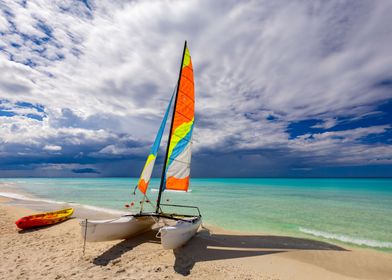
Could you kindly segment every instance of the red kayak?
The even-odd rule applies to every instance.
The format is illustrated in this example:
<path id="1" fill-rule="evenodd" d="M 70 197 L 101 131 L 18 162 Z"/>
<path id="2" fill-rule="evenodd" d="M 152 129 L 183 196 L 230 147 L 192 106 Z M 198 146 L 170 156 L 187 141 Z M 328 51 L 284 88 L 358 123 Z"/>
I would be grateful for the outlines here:
<path id="1" fill-rule="evenodd" d="M 42 213 L 24 217 L 21 218 L 15 222 L 18 228 L 22 229 L 26 229 L 43 226 L 55 224 L 66 220 L 73 214 L 74 209 L 72 208 L 66 208 L 68 209 L 64 209 L 56 211 Z"/>

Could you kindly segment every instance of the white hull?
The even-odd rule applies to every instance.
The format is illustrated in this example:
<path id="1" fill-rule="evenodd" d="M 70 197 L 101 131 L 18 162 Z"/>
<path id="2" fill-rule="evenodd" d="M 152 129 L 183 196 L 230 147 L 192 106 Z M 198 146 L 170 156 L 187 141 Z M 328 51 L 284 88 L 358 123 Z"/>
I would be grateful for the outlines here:
<path id="1" fill-rule="evenodd" d="M 170 226 L 166 226 L 162 227 L 159 231 L 160 233 L 161 243 L 164 249 L 175 249 L 183 245 L 191 239 L 196 233 L 202 222 L 201 217 L 196 218 L 188 219 L 193 222 L 181 221 L 177 221 L 174 225 Z"/>
<path id="2" fill-rule="evenodd" d="M 87 242 L 94 242 L 114 240 L 122 239 L 126 239 L 139 234 L 150 229 L 155 222 L 153 218 L 149 216 L 145 217 L 123 216 L 115 219 L 107 220 L 87 220 L 87 229 L 86 226 L 86 220 L 82 220 L 80 223 L 81 227 L 81 233 L 83 238 L 85 237 Z"/>

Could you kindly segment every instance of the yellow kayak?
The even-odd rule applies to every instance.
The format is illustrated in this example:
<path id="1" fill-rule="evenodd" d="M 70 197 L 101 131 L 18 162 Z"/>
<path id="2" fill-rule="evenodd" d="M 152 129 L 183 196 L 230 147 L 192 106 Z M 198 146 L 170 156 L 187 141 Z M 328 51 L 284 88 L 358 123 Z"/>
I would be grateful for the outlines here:
<path id="1" fill-rule="evenodd" d="M 21 218 L 14 223 L 21 229 L 28 229 L 30 228 L 43 226 L 55 224 L 66 220 L 71 217 L 72 213 L 73 215 L 74 209 L 72 208 L 66 208 L 68 209 L 64 209 L 56 211 L 41 213 L 24 217 Z"/>

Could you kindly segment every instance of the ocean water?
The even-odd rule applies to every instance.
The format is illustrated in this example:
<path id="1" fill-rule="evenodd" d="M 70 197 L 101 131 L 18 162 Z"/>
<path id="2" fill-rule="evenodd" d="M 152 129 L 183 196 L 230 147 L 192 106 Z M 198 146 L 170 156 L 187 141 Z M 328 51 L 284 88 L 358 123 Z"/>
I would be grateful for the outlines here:
<path id="1" fill-rule="evenodd" d="M 284 234 L 302 237 L 308 237 L 356 246 L 374 248 L 392 253 L 392 179 L 235 179 L 231 178 L 213 179 L 196 179 L 191 180 L 191 192 L 186 193 L 168 192 L 163 193 L 163 203 L 194 205 L 199 207 L 205 223 L 229 229 L 256 233 L 261 232 L 275 234 Z M 63 179 L 22 179 L 0 179 L 0 182 L 11 183 L 15 191 L 22 191 L 43 200 L 49 200 L 71 202 L 97 207 L 127 211 L 123 206 L 133 201 L 135 205 L 131 210 L 137 212 L 141 195 L 132 195 L 133 189 L 137 182 L 136 178 Z M 159 179 L 153 179 L 148 194 L 150 201 L 156 201 Z M 145 210 L 153 210 L 150 206 Z M 168 212 L 173 209 L 167 207 Z"/>

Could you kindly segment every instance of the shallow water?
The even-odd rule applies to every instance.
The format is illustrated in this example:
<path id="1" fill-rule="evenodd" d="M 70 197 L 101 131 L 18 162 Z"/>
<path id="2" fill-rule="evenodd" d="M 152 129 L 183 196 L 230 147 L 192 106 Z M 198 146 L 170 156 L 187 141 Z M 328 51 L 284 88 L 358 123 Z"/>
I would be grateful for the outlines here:
<path id="1" fill-rule="evenodd" d="M 326 240 L 332 240 L 352 245 L 376 248 L 387 251 L 392 251 L 392 179 L 229 179 L 192 179 L 191 186 L 192 191 L 188 193 L 164 192 L 162 203 L 195 205 L 199 207 L 206 223 L 233 230 L 305 236 Z M 141 197 L 131 195 L 138 179 L 132 178 L 66 179 L 22 179 L 0 179 L 0 182 L 12 183 L 12 188 L 45 200 L 63 201 L 118 210 L 125 210 L 124 205 L 134 201 L 137 207 Z M 153 178 L 148 195 L 151 201 L 156 201 L 159 180 Z M 134 212 L 139 208 L 133 207 Z"/>

